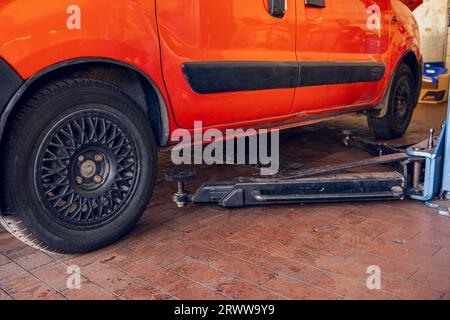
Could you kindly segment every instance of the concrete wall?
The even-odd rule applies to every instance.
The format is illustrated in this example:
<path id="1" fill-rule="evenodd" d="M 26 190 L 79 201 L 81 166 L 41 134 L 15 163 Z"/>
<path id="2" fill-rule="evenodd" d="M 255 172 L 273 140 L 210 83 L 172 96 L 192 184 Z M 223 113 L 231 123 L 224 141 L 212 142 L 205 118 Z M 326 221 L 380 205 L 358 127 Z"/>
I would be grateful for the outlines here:
<path id="1" fill-rule="evenodd" d="M 419 24 L 421 35 L 421 43 L 423 56 L 425 62 L 439 62 L 444 61 L 447 56 L 450 63 L 450 52 L 446 52 L 446 45 L 448 34 L 448 16 L 447 12 L 448 8 L 449 0 L 424 0 L 424 4 L 415 10 L 414 14 Z"/>

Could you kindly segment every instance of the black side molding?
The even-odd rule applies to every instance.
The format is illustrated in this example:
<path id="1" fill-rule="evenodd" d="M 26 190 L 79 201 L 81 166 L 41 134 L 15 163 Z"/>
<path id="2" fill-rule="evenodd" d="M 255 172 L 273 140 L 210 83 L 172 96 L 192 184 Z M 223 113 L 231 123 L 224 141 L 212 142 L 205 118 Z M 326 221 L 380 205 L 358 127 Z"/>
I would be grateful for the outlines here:
<path id="1" fill-rule="evenodd" d="M 194 92 L 201 94 L 245 91 L 286 88 L 295 88 L 298 82 L 299 71 L 297 62 L 195 62 L 182 64 L 184 75 Z"/>
<path id="2" fill-rule="evenodd" d="M 8 103 L 10 99 L 23 83 L 23 79 L 2 59 L 0 57 L 0 115 Z"/>
<path id="3" fill-rule="evenodd" d="M 300 65 L 300 80 L 299 87 L 316 86 L 357 83 L 364 82 L 373 82 L 380 81 L 383 77 L 385 73 L 385 65 L 381 63 L 339 63 L 317 62 L 302 62 Z"/>
<path id="4" fill-rule="evenodd" d="M 228 61 L 224 62 L 200 62 L 184 63 L 181 67 L 186 79 L 194 92 L 201 94 L 247 91 L 317 86 L 381 81 L 385 73 L 385 65 L 381 63 L 313 62 L 279 62 Z"/>
<path id="5" fill-rule="evenodd" d="M 325 0 L 305 0 L 305 5 L 307 6 L 319 8 L 326 8 L 326 5 Z"/>

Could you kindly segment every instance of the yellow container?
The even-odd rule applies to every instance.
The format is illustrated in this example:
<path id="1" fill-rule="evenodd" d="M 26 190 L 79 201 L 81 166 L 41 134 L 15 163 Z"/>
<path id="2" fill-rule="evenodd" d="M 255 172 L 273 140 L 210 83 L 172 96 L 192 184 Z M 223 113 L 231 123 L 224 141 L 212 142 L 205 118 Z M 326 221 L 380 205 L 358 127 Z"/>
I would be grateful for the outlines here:
<path id="1" fill-rule="evenodd" d="M 430 81 L 426 79 L 423 80 L 422 88 L 419 99 L 419 103 L 424 104 L 439 104 L 448 101 L 448 93 L 450 77 L 450 73 L 446 73 L 439 76 L 439 82 L 437 87 Z"/>

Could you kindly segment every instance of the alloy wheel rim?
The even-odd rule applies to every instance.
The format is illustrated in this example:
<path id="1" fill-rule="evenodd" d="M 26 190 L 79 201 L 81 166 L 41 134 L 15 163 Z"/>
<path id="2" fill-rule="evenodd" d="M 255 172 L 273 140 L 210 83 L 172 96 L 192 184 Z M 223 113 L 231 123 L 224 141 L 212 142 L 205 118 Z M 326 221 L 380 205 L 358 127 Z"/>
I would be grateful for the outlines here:
<path id="1" fill-rule="evenodd" d="M 407 121 L 409 117 L 410 111 L 413 106 L 413 87 L 411 81 L 408 77 L 404 77 L 399 80 L 396 88 L 393 99 L 394 103 L 394 118 L 396 123 L 398 127 L 403 127 Z"/>
<path id="2" fill-rule="evenodd" d="M 116 217 L 129 202 L 137 183 L 139 164 L 139 155 L 130 134 L 126 128 L 119 120 L 97 111 L 90 114 L 84 112 L 75 116 L 71 115 L 50 130 L 40 147 L 35 168 L 35 180 L 39 197 L 47 213 L 58 222 L 78 228 L 97 226 Z"/>

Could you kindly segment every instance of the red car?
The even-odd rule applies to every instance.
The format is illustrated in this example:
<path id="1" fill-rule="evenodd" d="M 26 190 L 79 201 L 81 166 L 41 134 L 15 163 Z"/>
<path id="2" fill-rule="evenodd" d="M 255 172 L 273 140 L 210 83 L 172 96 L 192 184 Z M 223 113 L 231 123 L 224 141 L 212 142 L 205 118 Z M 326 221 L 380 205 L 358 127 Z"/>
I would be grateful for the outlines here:
<path id="1" fill-rule="evenodd" d="M 0 47 L 1 219 L 6 228 L 22 240 L 41 249 L 63 252 L 85 252 L 104 246 L 122 237 L 135 225 L 149 201 L 155 183 L 158 148 L 170 146 L 171 134 L 178 128 L 193 130 L 194 121 L 202 121 L 204 128 L 285 128 L 308 124 L 349 112 L 366 112 L 371 132 L 382 139 L 400 137 L 409 125 L 421 86 L 421 59 L 418 28 L 412 13 L 422 0 L 77 0 L 47 0 L 44 4 L 38 1 L 13 0 L 0 3 Z"/>

